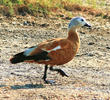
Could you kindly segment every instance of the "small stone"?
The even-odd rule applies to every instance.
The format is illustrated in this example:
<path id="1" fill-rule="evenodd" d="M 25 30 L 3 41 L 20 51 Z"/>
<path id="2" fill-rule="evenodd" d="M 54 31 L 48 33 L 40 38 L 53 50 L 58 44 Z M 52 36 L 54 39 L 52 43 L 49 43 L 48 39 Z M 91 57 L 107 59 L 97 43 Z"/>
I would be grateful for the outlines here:
<path id="1" fill-rule="evenodd" d="M 110 34 L 110 32 L 107 32 L 107 34 Z"/>
<path id="2" fill-rule="evenodd" d="M 41 24 L 40 26 L 45 27 L 49 26 L 49 24 L 43 23 L 45 24 Z"/>
<path id="3" fill-rule="evenodd" d="M 12 71 L 10 74 L 14 74 Z M 11 67 L 12 67 L 12 66 L 11 65 Z"/>
<path id="4" fill-rule="evenodd" d="M 15 44 L 14 46 L 13 44 L 13 47 L 17 47 L 19 46 Z"/>
<path id="5" fill-rule="evenodd" d="M 23 26 L 23 24 L 18 24 L 21 26 Z"/>
<path id="6" fill-rule="evenodd" d="M 30 21 L 24 21 L 23 25 L 30 25 Z"/>
<path id="7" fill-rule="evenodd" d="M 91 57 L 95 55 L 91 53 L 90 53 L 86 54 Z"/>
<path id="8" fill-rule="evenodd" d="M 13 20 L 17 20 L 16 16 L 15 18 L 14 16 Z"/>
<path id="9" fill-rule="evenodd" d="M 85 34 L 85 32 L 80 32 L 81 34 Z"/>
<path id="10" fill-rule="evenodd" d="M 33 20 L 32 23 L 33 27 L 35 24 L 35 22 Z"/>
<path id="11" fill-rule="evenodd" d="M 108 49 L 110 49 L 110 47 L 105 47 Z"/>
<path id="12" fill-rule="evenodd" d="M 16 25 L 16 22 L 12 22 L 13 25 Z"/>
<path id="13" fill-rule="evenodd" d="M 102 86 L 107 86 L 104 84 L 102 84 Z"/>
<path id="14" fill-rule="evenodd" d="M 69 17 L 65 17 L 66 20 L 71 20 L 71 18 Z"/>
<path id="15" fill-rule="evenodd" d="M 27 21 L 27 23 L 30 23 L 30 21 Z"/>
<path id="16" fill-rule="evenodd" d="M 88 45 L 93 45 L 95 43 L 93 42 L 89 42 Z"/>
<path id="17" fill-rule="evenodd" d="M 27 25 L 27 21 L 24 21 L 23 25 Z"/>
<path id="18" fill-rule="evenodd" d="M 4 17 L 2 16 L 0 16 L 0 20 L 3 20 Z"/>
<path id="19" fill-rule="evenodd" d="M 65 17 L 64 16 L 63 14 L 61 14 L 57 16 L 61 17 Z"/>

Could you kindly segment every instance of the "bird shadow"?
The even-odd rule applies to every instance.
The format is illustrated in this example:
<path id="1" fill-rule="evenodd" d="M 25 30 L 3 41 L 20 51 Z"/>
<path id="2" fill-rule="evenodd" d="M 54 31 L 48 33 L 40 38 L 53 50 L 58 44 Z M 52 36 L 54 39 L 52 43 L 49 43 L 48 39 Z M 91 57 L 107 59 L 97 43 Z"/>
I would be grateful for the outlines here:
<path id="1" fill-rule="evenodd" d="M 6 85 L 0 85 L 0 89 L 2 87 L 6 87 Z"/>
<path id="2" fill-rule="evenodd" d="M 11 89 L 15 90 L 20 89 L 27 89 L 40 88 L 44 88 L 44 85 L 42 84 L 33 84 L 31 81 L 31 79 L 32 77 L 18 74 L 14 73 L 10 73 L 17 76 L 21 76 L 25 77 L 29 79 L 31 83 L 29 84 L 19 85 L 15 85 L 11 86 L 10 85 Z"/>
<path id="3" fill-rule="evenodd" d="M 27 84 L 23 85 L 14 85 L 9 87 L 14 90 L 21 89 L 27 89 L 40 88 L 44 88 L 44 85 L 42 84 Z M 0 85 L 0 88 L 5 87 L 7 87 L 7 85 Z"/>
<path id="4" fill-rule="evenodd" d="M 44 88 L 43 84 L 27 84 L 23 85 L 15 85 L 11 86 L 11 89 L 15 90 L 20 89 L 27 89 L 40 88 Z"/>

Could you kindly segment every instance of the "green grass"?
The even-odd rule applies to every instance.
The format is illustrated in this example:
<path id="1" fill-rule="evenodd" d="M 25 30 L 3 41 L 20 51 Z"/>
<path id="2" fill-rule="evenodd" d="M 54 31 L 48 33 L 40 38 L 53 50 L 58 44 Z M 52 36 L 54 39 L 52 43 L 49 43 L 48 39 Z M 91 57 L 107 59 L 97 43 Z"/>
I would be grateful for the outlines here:
<path id="1" fill-rule="evenodd" d="M 3 6 L 7 7 L 8 9 L 8 13 L 11 15 L 15 14 L 16 12 L 17 14 L 17 9 L 19 13 L 19 8 L 22 8 L 22 10 L 33 15 L 36 15 L 36 13 L 48 14 L 52 11 L 64 9 L 66 8 L 66 10 L 73 10 L 75 4 L 76 5 L 80 5 L 77 7 L 82 6 L 86 6 L 90 8 L 98 9 L 100 8 L 104 8 L 106 4 L 106 0 L 0 0 L 0 5 Z"/>

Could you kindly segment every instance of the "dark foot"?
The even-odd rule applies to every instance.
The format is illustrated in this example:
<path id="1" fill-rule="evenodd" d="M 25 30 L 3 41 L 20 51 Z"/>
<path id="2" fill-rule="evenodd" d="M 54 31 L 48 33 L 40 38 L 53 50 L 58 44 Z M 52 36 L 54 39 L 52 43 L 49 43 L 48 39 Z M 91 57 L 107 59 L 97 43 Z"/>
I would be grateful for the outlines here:
<path id="1" fill-rule="evenodd" d="M 46 80 L 47 76 L 47 71 L 48 67 L 49 66 L 45 65 L 44 75 L 42 79 L 43 79 L 46 84 L 54 84 L 56 82 L 52 80 Z"/>
<path id="2" fill-rule="evenodd" d="M 53 69 L 53 67 L 50 67 L 50 70 L 53 71 L 57 71 L 60 75 L 64 77 L 64 76 L 69 77 L 63 70 L 59 69 Z"/>
<path id="3" fill-rule="evenodd" d="M 54 84 L 56 82 L 53 80 L 44 80 L 46 84 Z"/>
<path id="4" fill-rule="evenodd" d="M 64 77 L 64 76 L 69 77 L 63 70 L 59 69 L 58 72 L 60 75 Z"/>

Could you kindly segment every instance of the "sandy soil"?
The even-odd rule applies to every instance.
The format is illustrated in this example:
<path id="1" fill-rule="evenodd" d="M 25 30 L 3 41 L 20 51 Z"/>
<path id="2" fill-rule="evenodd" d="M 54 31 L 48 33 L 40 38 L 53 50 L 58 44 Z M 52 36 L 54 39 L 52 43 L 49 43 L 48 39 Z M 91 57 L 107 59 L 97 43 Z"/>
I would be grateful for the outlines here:
<path id="1" fill-rule="evenodd" d="M 43 82 L 42 78 L 44 69 L 44 65 L 22 63 L 14 65 L 10 64 L 9 60 L 11 56 L 17 53 L 22 51 L 31 46 L 37 45 L 39 43 L 47 39 L 61 37 L 66 37 L 67 35 L 67 27 L 69 21 L 71 21 L 64 18 L 46 18 L 38 17 L 40 18 L 35 18 L 31 16 L 21 17 L 19 16 L 8 19 L 4 17 L 0 16 L 0 73 L 0 100 L 110 100 L 110 28 L 109 30 L 110 26 L 109 20 L 105 19 L 103 19 L 100 17 L 95 17 L 87 15 L 83 15 L 92 25 L 92 29 L 82 28 L 78 30 L 79 32 L 80 37 L 81 41 L 81 46 L 79 51 L 75 58 L 70 62 L 64 65 L 60 66 L 54 66 L 62 69 L 69 75 L 68 79 L 67 77 L 62 77 L 58 74 L 57 73 L 48 71 L 48 79 L 52 79 L 56 81 L 56 83 L 52 85 L 46 84 Z"/>

